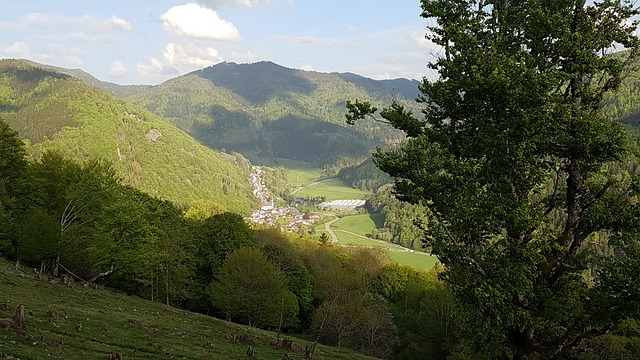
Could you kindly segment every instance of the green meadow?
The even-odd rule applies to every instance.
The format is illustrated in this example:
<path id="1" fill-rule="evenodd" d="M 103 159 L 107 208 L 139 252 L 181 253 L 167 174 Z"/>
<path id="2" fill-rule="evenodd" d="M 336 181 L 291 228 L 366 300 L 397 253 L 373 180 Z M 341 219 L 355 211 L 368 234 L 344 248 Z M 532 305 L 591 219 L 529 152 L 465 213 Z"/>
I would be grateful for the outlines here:
<path id="1" fill-rule="evenodd" d="M 302 189 L 296 192 L 296 195 L 307 197 L 325 197 L 327 201 L 345 199 L 363 199 L 366 195 L 370 194 L 370 192 L 352 188 L 347 185 L 341 180 L 337 178 L 331 178 L 314 182 L 306 186 Z"/>

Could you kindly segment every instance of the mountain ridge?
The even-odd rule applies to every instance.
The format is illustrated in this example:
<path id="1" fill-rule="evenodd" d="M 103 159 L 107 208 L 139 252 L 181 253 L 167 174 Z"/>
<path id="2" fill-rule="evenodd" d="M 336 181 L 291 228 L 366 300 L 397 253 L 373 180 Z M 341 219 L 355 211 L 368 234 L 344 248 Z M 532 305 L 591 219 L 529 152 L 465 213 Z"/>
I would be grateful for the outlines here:
<path id="1" fill-rule="evenodd" d="M 369 155 L 374 149 L 396 141 L 402 134 L 388 126 L 378 123 L 362 123 L 352 127 L 345 125 L 346 99 L 358 99 L 372 102 L 377 106 L 385 106 L 395 100 L 413 109 L 417 108 L 414 101 L 418 94 L 419 81 L 402 79 L 379 81 L 352 74 L 326 73 L 287 68 L 269 61 L 263 61 L 251 64 L 221 63 L 180 76 L 126 98 L 169 120 L 205 145 L 218 150 L 239 152 L 256 164 L 270 164 L 279 158 L 301 161 L 318 166 L 330 166 L 346 159 L 362 159 Z"/>

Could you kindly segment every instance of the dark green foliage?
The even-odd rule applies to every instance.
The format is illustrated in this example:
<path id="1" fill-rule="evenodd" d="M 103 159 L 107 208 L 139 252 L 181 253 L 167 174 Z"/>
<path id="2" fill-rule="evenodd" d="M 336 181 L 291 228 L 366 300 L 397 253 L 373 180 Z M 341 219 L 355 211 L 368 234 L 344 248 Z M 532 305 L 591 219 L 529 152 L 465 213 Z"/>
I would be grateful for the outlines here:
<path id="1" fill-rule="evenodd" d="M 194 235 L 193 244 L 197 250 L 194 261 L 195 265 L 195 276 L 194 280 L 197 284 L 189 304 L 189 308 L 203 312 L 208 312 L 210 308 L 210 296 L 207 290 L 211 283 L 218 278 L 220 269 L 228 257 L 234 252 L 242 247 L 258 247 L 259 245 L 256 235 L 240 215 L 234 213 L 226 212 L 209 217 L 199 223 L 194 224 Z"/>
<path id="2" fill-rule="evenodd" d="M 0 204 L 9 211 L 16 209 L 25 209 L 28 204 L 22 203 L 30 190 L 28 183 L 29 183 L 27 163 L 24 157 L 25 153 L 24 145 L 18 137 L 18 134 L 14 131 L 0 118 Z"/>
<path id="3" fill-rule="evenodd" d="M 343 168 L 338 173 L 336 176 L 352 187 L 364 190 L 372 190 L 374 192 L 384 185 L 389 184 L 393 182 L 392 178 L 387 174 L 381 171 L 375 164 L 371 157 L 357 165 Z"/>
<path id="4" fill-rule="evenodd" d="M 366 205 L 367 209 L 372 213 L 382 213 L 384 222 L 379 227 L 372 232 L 372 237 L 378 239 L 395 243 L 411 249 L 421 251 L 425 250 L 424 237 L 424 230 L 428 228 L 431 221 L 425 207 L 419 204 L 411 204 L 398 200 L 393 194 L 390 186 L 382 186 L 375 194 L 368 197 Z"/>
<path id="5" fill-rule="evenodd" d="M 15 239 L 16 235 L 12 215 L 17 215 L 27 209 L 31 205 L 27 200 L 31 197 L 29 193 L 33 189 L 30 185 L 27 163 L 24 157 L 25 154 L 24 145 L 20 140 L 17 133 L 10 129 L 6 123 L 0 117 L 0 253 L 15 254 Z"/>
<path id="6" fill-rule="evenodd" d="M 289 240 L 286 235 L 279 230 L 272 228 L 258 229 L 257 234 L 260 242 L 263 246 L 263 253 L 272 264 L 284 274 L 286 281 L 288 290 L 295 294 L 299 312 L 299 318 L 301 323 L 298 328 L 303 329 L 308 328 L 309 322 L 309 318 L 314 310 L 312 302 L 313 300 L 313 287 L 309 270 L 305 266 L 300 253 Z"/>
<path id="7" fill-rule="evenodd" d="M 455 301 L 445 284 L 437 280 L 437 271 L 427 273 L 396 264 L 387 264 L 377 282 L 378 291 L 389 303 L 394 322 L 398 328 L 399 341 L 396 352 L 398 359 L 443 359 L 450 355 L 458 342 L 457 338 L 459 329 L 455 313 Z"/>
<path id="8" fill-rule="evenodd" d="M 361 124 L 354 129 L 345 129 L 342 122 L 345 97 L 358 96 L 383 104 L 391 101 L 396 84 L 402 83 L 403 94 L 412 86 L 414 95 L 417 90 L 417 82 L 399 80 L 388 83 L 379 83 L 372 80 L 364 81 L 347 76 L 347 81 L 338 74 L 325 74 L 287 69 L 272 63 L 264 62 L 255 64 L 243 65 L 224 63 L 174 79 L 130 98 L 134 103 L 144 106 L 158 114 L 169 119 L 177 126 L 188 132 L 204 144 L 214 148 L 240 152 L 255 163 L 275 163 L 276 158 L 299 160 L 319 166 L 331 165 L 344 159 L 363 159 L 376 147 L 397 139 L 399 133 L 384 124 Z M 396 94 L 397 100 L 408 105 L 414 96 L 408 99 Z"/>
<path id="9" fill-rule="evenodd" d="M 219 272 L 218 279 L 211 287 L 211 296 L 213 304 L 230 318 L 252 326 L 265 327 L 278 327 L 282 316 L 282 326 L 287 327 L 294 325 L 298 311 L 298 306 L 295 295 L 287 289 L 287 282 L 284 274 L 268 261 L 259 249 L 245 248 L 240 248 L 228 257 Z"/>
<path id="10" fill-rule="evenodd" d="M 555 358 L 568 355 L 585 339 L 608 331 L 618 319 L 633 315 L 623 294 L 637 292 L 631 278 L 637 276 L 635 253 L 627 250 L 620 261 L 600 268 L 611 252 L 592 253 L 587 245 L 602 234 L 612 235 L 603 245 L 611 250 L 625 243 L 630 250 L 638 238 L 637 177 L 609 165 L 630 157 L 628 137 L 620 124 L 605 118 L 601 99 L 619 86 L 625 69 L 635 58 L 639 42 L 634 33 L 637 23 L 627 21 L 638 13 L 628 0 L 587 3 L 583 1 L 462 1 L 422 0 L 423 16 L 432 20 L 427 38 L 443 48 L 443 56 L 430 65 L 441 74 L 439 80 L 423 82 L 424 120 L 415 119 L 399 105 L 383 110 L 380 116 L 410 137 L 402 148 L 376 154 L 379 167 L 398 179 L 394 188 L 399 199 L 429 207 L 428 215 L 437 221 L 427 230 L 427 243 L 447 268 L 443 275 L 457 300 L 465 335 L 479 358 Z M 348 120 L 352 122 L 376 111 L 368 102 L 350 103 Z M 632 50 L 617 57 L 601 55 L 617 43 Z M 589 269 L 595 276 L 595 282 L 588 281 L 583 272 Z M 598 300 L 608 293 L 611 303 Z"/>
<path id="11" fill-rule="evenodd" d="M 217 86 L 225 87 L 249 101 L 256 103 L 264 103 L 275 97 L 284 97 L 291 96 L 296 93 L 308 94 L 314 91 L 316 86 L 302 75 L 299 71 L 282 67 L 271 62 L 265 61 L 252 64 L 246 64 L 224 63 L 194 72 L 193 74 L 208 80 Z"/>
<path id="12" fill-rule="evenodd" d="M 37 207 L 29 210 L 23 215 L 19 217 L 18 225 L 18 258 L 27 264 L 37 267 L 44 261 L 53 259 L 59 254 L 60 224 L 56 218 L 46 213 L 42 208 Z"/>

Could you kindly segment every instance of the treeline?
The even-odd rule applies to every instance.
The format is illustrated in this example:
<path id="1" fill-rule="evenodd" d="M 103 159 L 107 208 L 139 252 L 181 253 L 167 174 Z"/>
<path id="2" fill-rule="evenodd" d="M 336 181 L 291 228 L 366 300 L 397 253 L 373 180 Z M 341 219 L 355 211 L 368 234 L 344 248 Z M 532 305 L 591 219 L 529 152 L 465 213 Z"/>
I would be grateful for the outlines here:
<path id="1" fill-rule="evenodd" d="M 48 152 L 35 162 L 27 162 L 23 144 L 14 131 L 0 121 L 0 255 L 33 268 L 37 273 L 76 279 L 85 284 L 97 283 L 148 299 L 258 327 L 287 332 L 308 333 L 311 338 L 324 343 L 352 348 L 367 354 L 385 358 L 415 358 L 416 354 L 439 350 L 445 342 L 439 341 L 447 329 L 417 325 L 424 319 L 438 319 L 450 324 L 454 312 L 442 313 L 442 309 L 453 309 L 447 290 L 437 279 L 436 272 L 427 273 L 391 264 L 382 252 L 326 246 L 317 240 L 284 234 L 274 229 L 252 229 L 240 215 L 222 211 L 214 202 L 198 201 L 189 209 L 155 198 L 130 187 L 122 185 L 109 164 L 99 161 L 75 162 L 55 152 Z"/>
<path id="2" fill-rule="evenodd" d="M 423 206 L 399 201 L 392 193 L 392 186 L 388 184 L 379 188 L 375 193 L 367 197 L 365 206 L 368 211 L 372 213 L 381 213 L 384 217 L 384 223 L 383 227 L 373 230 L 372 237 L 378 239 L 394 243 L 412 249 L 419 251 L 425 251 L 424 244 L 424 231 L 429 225 L 430 220 L 427 209 Z"/>
<path id="3" fill-rule="evenodd" d="M 376 166 L 371 157 L 370 157 L 359 164 L 342 168 L 336 176 L 349 185 L 358 189 L 375 191 L 384 185 L 392 183 L 393 179 L 387 174 L 383 172 Z"/>

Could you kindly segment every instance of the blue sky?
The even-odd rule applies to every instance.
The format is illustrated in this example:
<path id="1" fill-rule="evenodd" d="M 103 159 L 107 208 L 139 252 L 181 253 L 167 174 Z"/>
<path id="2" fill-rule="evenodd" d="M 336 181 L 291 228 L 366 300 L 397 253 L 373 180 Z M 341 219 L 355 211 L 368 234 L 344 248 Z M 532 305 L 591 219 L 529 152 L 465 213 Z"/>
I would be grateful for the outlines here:
<path id="1" fill-rule="evenodd" d="M 426 21 L 420 17 L 419 0 L 374 1 L 370 0 L 189 0 L 69 0 L 17 1 L 1 0 L 0 5 L 0 58 L 24 58 L 51 65 L 82 69 L 103 80 L 124 84 L 156 84 L 173 77 L 223 61 L 243 63 L 269 60 L 290 68 L 330 72 L 352 72 L 377 79 L 404 77 L 418 79 L 427 74 L 426 65 L 434 51 L 431 45 L 424 37 Z"/>

